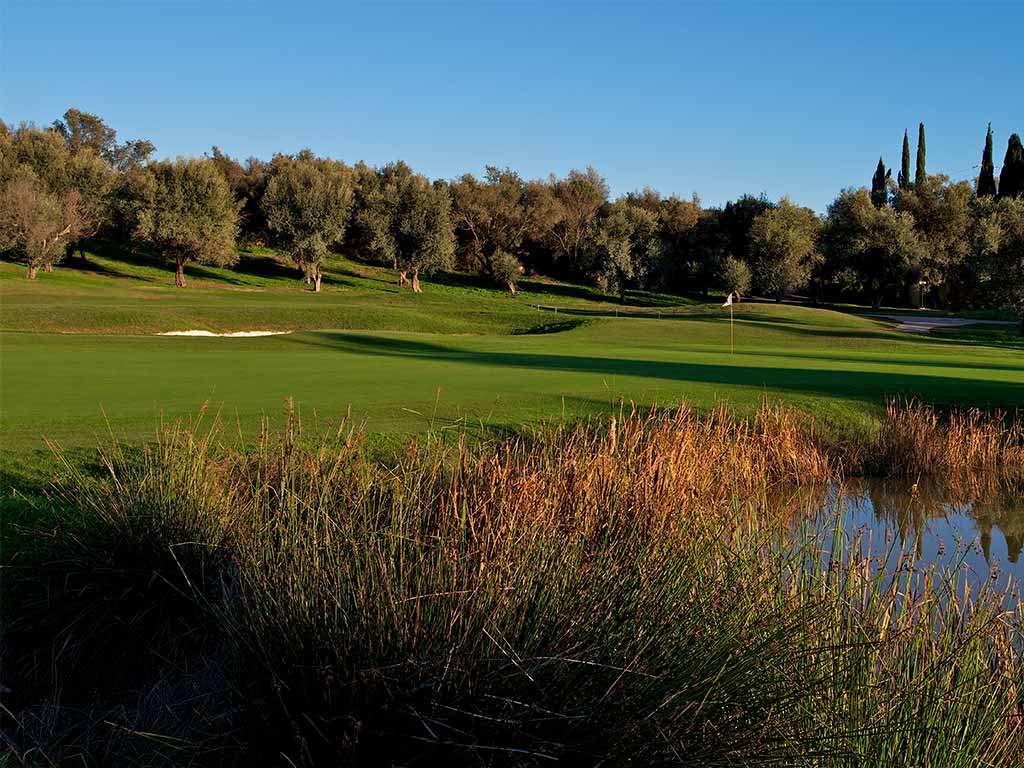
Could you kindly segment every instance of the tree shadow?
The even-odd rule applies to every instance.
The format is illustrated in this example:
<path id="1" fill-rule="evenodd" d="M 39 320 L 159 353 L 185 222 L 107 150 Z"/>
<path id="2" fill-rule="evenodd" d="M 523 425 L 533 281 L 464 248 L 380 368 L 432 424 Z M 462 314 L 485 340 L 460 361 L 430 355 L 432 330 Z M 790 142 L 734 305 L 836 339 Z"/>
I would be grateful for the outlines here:
<path id="1" fill-rule="evenodd" d="M 970 369 L 1000 371 L 1012 371 L 1019 370 L 1024 378 L 1024 361 L 1019 365 L 1005 365 L 977 362 L 959 362 L 928 360 L 907 360 L 895 358 L 866 360 L 865 358 L 849 355 L 808 353 L 797 351 L 786 351 L 784 356 L 801 360 L 816 360 L 861 363 L 868 362 L 910 367 L 925 367 Z M 745 356 L 779 357 L 781 353 L 744 349 L 740 352 Z"/>
<path id="2" fill-rule="evenodd" d="M 291 343 L 313 344 L 356 354 L 420 359 L 503 368 L 572 372 L 766 389 L 810 395 L 836 396 L 876 404 L 886 397 L 914 397 L 938 404 L 986 407 L 1011 407 L 1024 402 L 1024 382 L 987 382 L 978 390 L 983 396 L 968 394 L 971 382 L 955 377 L 930 374 L 773 367 L 579 356 L 543 353 L 459 349 L 419 340 L 337 332 L 320 332 L 289 337 Z"/>
<path id="3" fill-rule="evenodd" d="M 533 294 L 553 296 L 561 298 L 572 298 L 590 301 L 599 300 L 616 301 L 617 297 L 608 296 L 599 292 L 593 288 L 569 284 L 551 283 L 533 278 L 524 278 L 519 281 L 519 287 L 521 291 Z"/>

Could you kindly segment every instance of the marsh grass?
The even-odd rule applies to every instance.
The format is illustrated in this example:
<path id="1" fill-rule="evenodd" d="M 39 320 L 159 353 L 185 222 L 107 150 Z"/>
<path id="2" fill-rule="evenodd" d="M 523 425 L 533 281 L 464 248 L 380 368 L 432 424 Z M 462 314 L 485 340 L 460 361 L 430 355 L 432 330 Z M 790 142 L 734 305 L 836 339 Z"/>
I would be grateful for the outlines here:
<path id="1" fill-rule="evenodd" d="M 927 475 L 961 475 L 973 473 L 999 473 L 1012 480 L 1024 480 L 1024 422 L 1019 418 L 1009 419 L 1001 412 L 991 413 L 977 409 L 955 410 L 943 416 L 930 406 L 914 401 L 891 400 L 887 405 L 885 417 L 872 452 L 873 460 L 888 473 L 908 476 Z"/>
<path id="2" fill-rule="evenodd" d="M 403 765 L 1012 765 L 1022 749 L 1021 620 L 991 588 L 968 592 L 957 574 L 898 569 L 894 578 L 839 535 L 825 552 L 806 537 L 794 547 L 779 547 L 780 535 L 791 515 L 777 491 L 795 484 L 824 486 L 842 480 L 841 455 L 791 410 L 766 404 L 753 419 L 737 419 L 723 407 L 704 415 L 684 407 L 672 412 L 628 412 L 493 442 L 430 437 L 409 443 L 386 463 L 366 459 L 358 427 L 346 420 L 328 433 L 309 435 L 293 413 L 279 435 L 267 428 L 252 445 L 229 439 L 216 419 L 166 426 L 141 453 L 110 446 L 95 477 L 69 461 L 54 500 L 68 510 L 49 559 L 17 568 L 18 593 L 8 634 L 19 660 L 12 733 L 34 738 L 56 762 L 70 755 L 168 764 Z M 28 712 L 36 723 L 73 722 L 62 730 L 24 727 Z M 160 691 L 157 708 L 124 692 Z"/>

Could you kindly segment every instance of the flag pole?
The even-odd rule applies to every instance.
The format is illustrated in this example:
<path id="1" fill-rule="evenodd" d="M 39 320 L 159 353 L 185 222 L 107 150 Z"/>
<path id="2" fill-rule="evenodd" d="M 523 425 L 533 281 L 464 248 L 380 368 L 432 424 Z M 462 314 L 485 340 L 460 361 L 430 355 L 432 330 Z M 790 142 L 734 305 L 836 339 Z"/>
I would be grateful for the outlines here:
<path id="1" fill-rule="evenodd" d="M 734 293 L 731 291 L 722 307 L 728 306 L 730 310 L 730 354 L 734 354 L 734 329 L 733 300 Z"/>

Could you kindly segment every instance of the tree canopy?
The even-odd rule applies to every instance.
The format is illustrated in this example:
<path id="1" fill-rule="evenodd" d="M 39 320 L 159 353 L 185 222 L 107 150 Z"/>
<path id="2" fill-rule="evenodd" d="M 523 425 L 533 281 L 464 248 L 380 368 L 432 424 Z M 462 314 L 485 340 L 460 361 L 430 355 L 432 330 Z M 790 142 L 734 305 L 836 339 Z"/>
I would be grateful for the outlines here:
<path id="1" fill-rule="evenodd" d="M 794 205 L 789 199 L 783 197 L 777 207 L 764 211 L 754 220 L 751 235 L 752 270 L 755 284 L 762 292 L 780 299 L 786 294 L 806 284 L 814 266 L 821 258 L 818 249 L 820 222 L 817 216 L 812 210 Z"/>
<path id="2" fill-rule="evenodd" d="M 993 154 L 993 145 L 991 123 L 988 126 L 982 157 L 977 185 L 977 197 L 992 196 L 996 195 L 997 189 L 994 175 Z"/>
<path id="3" fill-rule="evenodd" d="M 213 162 L 207 159 L 181 158 L 174 161 L 162 161 L 148 164 L 145 175 L 140 176 L 136 197 L 137 202 L 135 236 L 150 245 L 160 257 L 176 265 L 175 283 L 180 287 L 185 286 L 184 267 L 191 261 L 222 266 L 235 263 L 238 257 L 234 247 L 237 228 L 239 206 L 234 199 L 226 181 Z"/>
<path id="4" fill-rule="evenodd" d="M 451 220 L 451 200 L 446 186 L 432 184 L 429 179 L 412 171 L 405 163 L 397 162 L 385 166 L 374 173 L 362 176 L 361 181 L 366 187 L 362 193 L 364 207 L 359 216 L 360 222 L 368 234 L 370 250 L 399 270 L 399 284 L 408 282 L 415 293 L 421 292 L 419 274 L 451 268 L 454 260 L 455 241 Z"/>
<path id="5" fill-rule="evenodd" d="M 330 249 L 341 244 L 350 216 L 354 182 L 353 171 L 340 162 L 318 158 L 306 151 L 294 156 L 277 156 L 271 164 L 267 185 L 262 197 L 262 208 L 269 228 L 276 240 L 303 272 L 307 283 L 312 283 L 316 292 L 321 291 L 322 265 Z M 238 176 L 239 184 L 244 180 L 244 171 Z"/>
<path id="6" fill-rule="evenodd" d="M 873 306 L 879 306 L 887 294 L 902 288 L 912 268 L 918 264 L 922 250 L 911 214 L 888 207 L 879 208 L 874 205 L 867 189 L 843 191 L 829 207 L 823 241 L 826 253 L 834 265 L 840 265 L 869 297 Z"/>
<path id="7" fill-rule="evenodd" d="M 1010 136 L 1000 175 L 998 194 L 1002 197 L 1016 198 L 1024 196 L 1024 147 L 1018 134 L 1014 133 Z"/>

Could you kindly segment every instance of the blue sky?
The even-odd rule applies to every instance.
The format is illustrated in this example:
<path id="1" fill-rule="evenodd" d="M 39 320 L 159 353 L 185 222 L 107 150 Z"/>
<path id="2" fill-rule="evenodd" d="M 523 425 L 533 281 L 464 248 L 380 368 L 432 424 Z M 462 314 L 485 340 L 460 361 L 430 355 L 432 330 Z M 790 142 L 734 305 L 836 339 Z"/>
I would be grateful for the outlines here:
<path id="1" fill-rule="evenodd" d="M 929 171 L 970 179 L 976 172 L 987 122 L 992 121 L 999 164 L 1010 132 L 1024 132 L 1024 4 L 634 3 L 475 3 L 193 2 L 0 0 L 0 118 L 49 123 L 70 106 L 98 113 L 125 138 L 148 137 L 162 156 L 201 154 L 215 144 L 233 156 L 269 156 L 306 147 L 340 159 L 378 164 L 400 158 L 432 177 L 450 178 L 492 164 L 509 165 L 528 178 L 593 165 L 607 177 L 615 195 L 649 184 L 666 193 L 697 194 L 708 204 L 721 204 L 746 192 L 784 195 L 822 211 L 841 187 L 868 184 L 880 152 L 889 165 L 898 165 L 903 130 L 926 122 Z"/>

